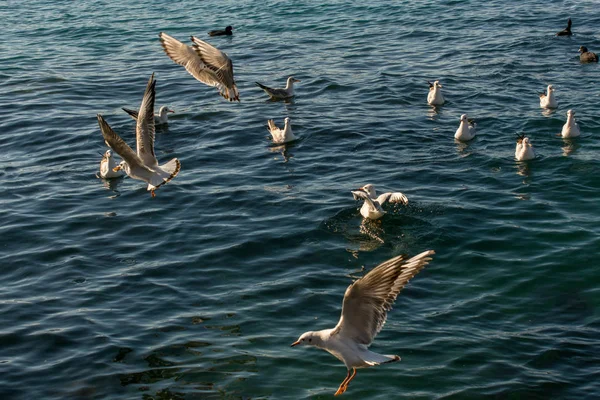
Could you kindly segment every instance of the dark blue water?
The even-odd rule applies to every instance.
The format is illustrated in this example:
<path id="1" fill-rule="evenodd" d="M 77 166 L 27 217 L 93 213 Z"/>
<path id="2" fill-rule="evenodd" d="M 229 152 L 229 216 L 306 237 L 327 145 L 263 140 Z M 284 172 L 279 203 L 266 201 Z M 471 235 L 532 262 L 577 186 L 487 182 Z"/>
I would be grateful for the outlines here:
<path id="1" fill-rule="evenodd" d="M 600 280 L 597 258 L 600 247 L 598 65 L 581 65 L 576 55 L 580 44 L 600 52 L 600 19 L 595 2 L 418 1 L 396 2 L 266 2 L 190 1 L 166 3 L 43 0 L 27 2 L 5 1 L 0 10 L 3 32 L 0 55 L 0 395 L 1 399 L 330 399 L 347 372 L 341 363 L 323 350 L 288 347 L 303 331 L 333 327 L 338 320 L 343 292 L 350 282 L 389 257 L 435 249 L 436 257 L 402 292 L 372 350 L 402 356 L 402 362 L 359 371 L 344 397 L 358 399 L 567 399 L 600 397 Z M 134 122 L 119 108 L 138 107 L 150 73 L 157 77 L 157 106 L 167 104 L 176 111 L 167 127 L 156 130 L 156 154 L 161 163 L 177 156 L 183 165 L 180 174 L 151 198 L 143 183 L 127 178 L 111 182 L 96 178 L 104 144 L 95 118 L 98 112 L 133 146 Z M 157 38 L 162 30 L 185 42 L 194 34 L 230 54 L 242 101 L 231 105 L 166 57 Z M 408 207 L 390 205 L 380 223 L 363 223 L 350 190 L 367 183 L 408 195 Z M 289 74 L 301 79 L 294 102 L 269 102 L 254 81 L 281 87 Z M 288 115 L 299 141 L 283 148 L 271 146 L 265 122 L 273 117 L 279 125 Z M 478 120 L 479 136 L 466 145 L 452 139 L 462 112 Z M 513 160 L 516 132 L 528 133 L 539 157 L 521 164 Z M 576 110 L 583 136 L 569 142 L 557 137 L 569 108 Z M 427 80 L 441 80 L 448 103 L 436 110 L 426 105 Z M 538 93 L 553 83 L 560 108 L 547 114 L 539 108 Z M 234 36 L 208 38 L 205 32 L 233 24 Z M 572 17 L 574 37 L 553 37 Z"/>

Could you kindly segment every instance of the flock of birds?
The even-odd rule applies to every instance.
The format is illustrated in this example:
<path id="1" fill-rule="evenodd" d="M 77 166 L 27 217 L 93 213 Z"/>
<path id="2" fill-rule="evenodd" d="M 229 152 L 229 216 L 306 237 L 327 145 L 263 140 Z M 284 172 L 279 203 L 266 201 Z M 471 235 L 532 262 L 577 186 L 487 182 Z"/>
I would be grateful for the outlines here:
<path id="1" fill-rule="evenodd" d="M 431 261 L 434 251 L 428 250 L 408 259 L 402 255 L 383 262 L 361 278 L 353 282 L 347 289 L 344 295 L 340 320 L 334 328 L 303 333 L 291 346 L 308 345 L 324 349 L 344 363 L 349 372 L 334 395 L 343 394 L 356 375 L 356 369 L 397 361 L 401 358 L 396 355 L 383 355 L 370 351 L 368 348 L 385 323 L 387 315 L 399 293 L 408 282 L 413 277 Z M 96 115 L 105 143 L 111 148 L 105 152 L 100 165 L 100 177 L 105 178 L 116 178 L 125 175 L 146 182 L 153 198 L 156 189 L 173 179 L 182 168 L 177 157 L 160 166 L 154 152 L 155 125 L 168 123 L 168 114 L 174 111 L 165 106 L 160 108 L 158 115 L 154 114 L 156 80 L 153 73 L 147 84 L 139 111 L 123 108 L 136 122 L 136 152 L 109 126 L 101 114 Z M 200 82 L 217 88 L 221 96 L 230 101 L 239 101 L 239 93 L 235 83 L 232 62 L 226 54 L 206 42 L 191 35 L 192 46 L 183 43 L 161 31 L 159 36 L 162 47 L 167 55 Z M 399 192 L 378 194 L 371 183 L 351 192 L 356 200 L 364 201 L 359 213 L 366 219 L 377 220 L 386 214 L 382 206 L 385 202 L 408 204 L 407 196 Z M 289 116 L 285 120 L 283 129 L 277 127 L 272 119 L 266 124 L 275 144 L 295 141 Z M 271 88 L 260 83 L 255 83 L 272 99 L 288 99 L 294 96 L 294 83 L 300 81 L 289 76 L 285 88 Z M 476 123 L 463 113 L 454 138 L 459 141 L 469 141 L 476 136 Z M 515 156 L 519 162 L 536 158 L 529 137 L 518 135 Z M 562 129 L 561 136 L 565 138 L 577 137 L 580 133 L 573 109 L 567 111 L 567 120 Z M 440 81 L 434 81 L 430 86 L 427 101 L 431 106 L 442 106 L 445 102 Z M 540 94 L 540 107 L 554 110 L 558 106 L 553 86 L 549 85 L 544 93 Z M 598 62 L 598 56 L 581 46 L 579 50 L 581 62 Z M 209 36 L 232 35 L 233 27 L 229 26 L 224 30 L 210 31 Z M 570 18 L 567 28 L 555 35 L 560 36 L 572 35 Z M 118 164 L 112 152 L 116 152 L 123 160 Z"/>

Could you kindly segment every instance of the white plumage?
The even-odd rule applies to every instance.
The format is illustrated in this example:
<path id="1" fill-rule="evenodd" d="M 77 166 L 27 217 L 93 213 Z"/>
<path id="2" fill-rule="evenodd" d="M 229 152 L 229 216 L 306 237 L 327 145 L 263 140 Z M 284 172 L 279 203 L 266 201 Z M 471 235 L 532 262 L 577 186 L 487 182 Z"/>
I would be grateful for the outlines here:
<path id="1" fill-rule="evenodd" d="M 539 95 L 540 99 L 540 106 L 541 108 L 552 109 L 559 107 L 558 106 L 556 98 L 555 99 L 554 89 L 552 85 L 548 85 L 547 90 Z"/>
<path id="2" fill-rule="evenodd" d="M 467 115 L 461 115 L 460 124 L 455 134 L 455 139 L 463 142 L 468 141 L 474 138 L 476 134 L 476 123 L 473 121 L 469 121 Z"/>
<path id="3" fill-rule="evenodd" d="M 530 160 L 535 158 L 535 153 L 528 137 L 523 136 L 518 138 L 515 151 L 515 157 L 517 161 L 523 161 Z"/>
<path id="4" fill-rule="evenodd" d="M 118 164 L 115 158 L 112 154 L 112 152 L 109 148 L 105 153 L 101 161 L 100 166 L 100 176 L 106 179 L 122 177 L 126 173 L 122 170 L 113 171 L 114 168 L 118 166 Z"/>
<path id="5" fill-rule="evenodd" d="M 442 85 L 437 80 L 432 83 L 429 83 L 430 86 L 428 95 L 427 100 L 428 100 L 428 104 L 433 105 L 442 105 L 446 102 L 443 96 L 441 91 Z"/>
<path id="6" fill-rule="evenodd" d="M 292 131 L 290 119 L 288 116 L 284 120 L 284 127 L 282 130 L 275 125 L 274 120 L 271 119 L 267 121 L 268 126 L 268 130 L 272 136 L 273 143 L 281 144 L 293 141 L 297 139 L 294 135 Z"/>
<path id="7" fill-rule="evenodd" d="M 561 136 L 564 138 L 571 138 L 580 136 L 580 130 L 578 125 L 575 120 L 575 111 L 571 110 L 568 110 L 567 115 L 567 119 L 566 123 L 562 126 Z"/>
<path id="8" fill-rule="evenodd" d="M 408 204 L 408 200 L 406 196 L 398 191 L 393 193 L 389 192 L 377 196 L 375 187 L 371 184 L 368 184 L 352 192 L 355 200 L 363 199 L 364 202 L 360 210 L 361 215 L 365 218 L 375 220 L 381 218 L 386 213 L 383 209 L 382 206 L 386 201 L 392 203 L 399 203 Z"/>

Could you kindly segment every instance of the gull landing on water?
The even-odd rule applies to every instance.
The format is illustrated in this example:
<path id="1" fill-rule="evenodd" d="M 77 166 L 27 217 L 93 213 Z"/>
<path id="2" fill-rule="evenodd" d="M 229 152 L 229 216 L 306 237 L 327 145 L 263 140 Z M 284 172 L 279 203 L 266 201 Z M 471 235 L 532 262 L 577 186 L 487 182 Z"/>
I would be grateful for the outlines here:
<path id="1" fill-rule="evenodd" d="M 566 123 L 562 126 L 561 136 L 564 138 L 569 138 L 576 137 L 580 136 L 580 130 L 578 125 L 575 120 L 575 111 L 571 110 L 568 110 L 567 115 L 567 119 Z"/>
<path id="2" fill-rule="evenodd" d="M 400 192 L 390 193 L 390 192 L 381 194 L 377 198 L 375 188 L 372 184 L 368 184 L 352 192 L 355 200 L 363 199 L 364 202 L 360 210 L 361 215 L 365 218 L 373 220 L 376 220 L 382 217 L 386 213 L 381 206 L 387 201 L 391 203 L 402 203 L 407 206 L 408 200 L 406 196 Z"/>
<path id="3" fill-rule="evenodd" d="M 118 164 L 115 158 L 112 154 L 112 152 L 109 148 L 104 154 L 100 164 L 100 176 L 106 179 L 122 177 L 124 175 L 124 171 L 121 170 L 113 171 L 113 168 L 117 167 Z"/>
<path id="4" fill-rule="evenodd" d="M 455 134 L 455 139 L 461 141 L 468 141 L 474 138 L 476 134 L 476 124 L 474 120 L 468 118 L 466 114 L 461 115 L 460 124 Z"/>
<path id="5" fill-rule="evenodd" d="M 385 324 L 388 314 L 397 296 L 407 283 L 431 261 L 434 250 L 428 250 L 407 260 L 403 255 L 395 257 L 380 264 L 367 274 L 350 285 L 346 290 L 344 295 L 340 320 L 334 328 L 317 331 L 310 331 L 303 334 L 291 346 L 303 345 L 318 347 L 330 353 L 344 363 L 348 371 L 347 375 L 336 392 L 336 396 L 345 392 L 350 382 L 356 375 L 356 369 L 369 367 L 385 363 L 400 361 L 400 357 L 396 355 L 384 355 L 372 352 L 368 348 Z"/>
<path id="6" fill-rule="evenodd" d="M 148 183 L 147 191 L 151 191 L 151 196 L 155 198 L 155 190 L 162 185 L 170 181 L 179 173 L 181 166 L 179 160 L 175 158 L 165 164 L 159 166 L 154 151 L 154 135 L 155 131 L 154 120 L 155 81 L 153 73 L 145 90 L 137 120 L 136 129 L 137 155 L 120 136 L 116 134 L 100 114 L 96 115 L 106 144 L 124 159 L 120 164 L 113 168 L 114 172 L 124 169 L 128 176 L 135 179 L 142 180 Z"/>
<path id="7" fill-rule="evenodd" d="M 427 99 L 429 105 L 442 105 L 446 102 L 441 92 L 442 85 L 437 80 L 432 83 L 428 81 L 429 87 L 429 91 Z"/>
<path id="8" fill-rule="evenodd" d="M 159 114 L 154 116 L 155 120 L 155 125 L 168 124 L 168 113 L 174 113 L 174 111 L 170 109 L 166 106 L 162 106 L 159 110 Z M 123 107 L 122 110 L 129 114 L 133 119 L 137 121 L 138 116 L 139 112 L 135 110 L 128 109 Z"/>
<path id="9" fill-rule="evenodd" d="M 297 139 L 292 132 L 289 116 L 284 119 L 284 125 L 285 123 L 283 130 L 277 127 L 272 119 L 268 120 L 268 129 L 272 136 L 273 143 L 280 144 L 287 143 L 293 141 Z"/>
<path id="10" fill-rule="evenodd" d="M 271 88 L 262 84 L 258 82 L 255 82 L 257 86 L 264 90 L 272 99 L 277 100 L 282 99 L 286 99 L 294 96 L 294 89 L 293 85 L 295 82 L 299 82 L 301 81 L 292 77 L 287 78 L 286 88 Z"/>
<path id="11" fill-rule="evenodd" d="M 544 93 L 539 94 L 540 102 L 540 106 L 541 108 L 552 109 L 557 108 L 557 101 L 554 94 L 554 90 L 553 85 L 549 85 L 548 84 L 547 89 Z"/>
<path id="12" fill-rule="evenodd" d="M 191 35 L 193 46 L 186 45 L 165 33 L 161 32 L 159 36 L 162 46 L 166 54 L 176 63 L 185 67 L 188 72 L 199 81 L 207 85 L 216 87 L 221 95 L 230 101 L 239 101 L 239 93 L 234 80 L 232 63 L 228 56 L 223 52 L 203 41 Z"/>

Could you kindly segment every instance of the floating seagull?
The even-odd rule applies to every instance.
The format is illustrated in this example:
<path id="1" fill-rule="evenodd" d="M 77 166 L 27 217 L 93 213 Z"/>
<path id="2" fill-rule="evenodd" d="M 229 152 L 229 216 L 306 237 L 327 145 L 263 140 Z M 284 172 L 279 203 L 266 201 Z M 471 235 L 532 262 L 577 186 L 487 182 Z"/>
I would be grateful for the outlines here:
<path id="1" fill-rule="evenodd" d="M 327 351 L 345 364 L 348 371 L 347 375 L 334 395 L 339 395 L 345 392 L 350 382 L 356 375 L 356 369 L 369 367 L 385 363 L 400 361 L 400 357 L 396 355 L 384 355 L 372 352 L 368 348 L 385 324 L 388 314 L 397 296 L 407 283 L 413 277 L 431 261 L 431 256 L 436 253 L 432 250 L 428 250 L 407 260 L 403 255 L 395 257 L 380 264 L 363 277 L 357 280 L 348 287 L 344 295 L 341 316 L 337 325 L 332 329 L 305 332 L 290 346 L 304 345 L 317 347 Z"/>
<path id="2" fill-rule="evenodd" d="M 293 141 L 297 139 L 292 132 L 289 116 L 284 119 L 284 127 L 285 128 L 281 129 L 277 127 L 272 119 L 268 120 L 268 129 L 272 136 L 273 142 L 277 144 L 281 144 Z"/>
<path id="3" fill-rule="evenodd" d="M 550 109 L 557 108 L 557 102 L 554 95 L 554 89 L 552 85 L 548 85 L 547 90 L 539 95 L 540 101 L 540 107 Z"/>
<path id="4" fill-rule="evenodd" d="M 460 121 L 460 125 L 455 134 L 455 139 L 461 141 L 468 141 L 474 138 L 476 134 L 476 122 L 472 119 L 468 119 L 466 114 L 462 114 Z"/>
<path id="5" fill-rule="evenodd" d="M 580 130 L 578 125 L 575 120 L 575 111 L 571 110 L 568 110 L 567 115 L 567 119 L 566 123 L 562 126 L 561 136 L 564 138 L 569 138 L 576 137 L 580 136 Z"/>
<path id="6" fill-rule="evenodd" d="M 264 85 L 258 82 L 255 82 L 257 86 L 264 90 L 272 99 L 286 99 L 294 96 L 294 90 L 293 85 L 295 82 L 299 82 L 301 81 L 292 77 L 287 78 L 286 88 L 271 88 Z"/>
<path id="7" fill-rule="evenodd" d="M 572 22 L 570 18 L 568 20 L 567 28 L 557 33 L 556 32 L 556 36 L 570 36 L 572 35 L 571 28 Z"/>
<path id="8" fill-rule="evenodd" d="M 377 197 L 375 188 L 373 184 L 368 184 L 360 188 L 351 192 L 354 196 L 355 201 L 363 198 L 364 202 L 360 210 L 361 215 L 365 218 L 376 220 L 382 217 L 386 212 L 382 209 L 382 205 L 387 201 L 391 203 L 402 203 L 407 206 L 408 200 L 406 196 L 400 192 L 390 193 L 392 192 L 383 193 Z"/>
<path id="9" fill-rule="evenodd" d="M 165 33 L 161 32 L 159 35 L 163 48 L 167 55 L 176 63 L 185 67 L 188 72 L 198 80 L 207 85 L 216 87 L 219 91 L 221 95 L 230 101 L 239 101 L 239 93 L 234 80 L 232 63 L 228 56 L 223 52 L 203 41 L 191 35 L 193 46 L 186 45 Z"/>
<path id="10" fill-rule="evenodd" d="M 428 81 L 427 81 L 429 85 L 429 91 L 427 99 L 429 104 L 432 105 L 441 105 L 445 103 L 445 100 L 441 92 L 442 85 L 437 80 L 432 83 Z"/>
<path id="11" fill-rule="evenodd" d="M 162 106 L 159 110 L 159 114 L 154 116 L 155 120 L 155 125 L 168 124 L 168 113 L 174 113 L 174 111 L 170 109 L 166 106 Z M 137 110 L 133 110 L 126 108 L 123 107 L 122 110 L 123 110 L 127 113 L 135 120 L 137 120 L 138 115 L 138 111 Z"/>
<path id="12" fill-rule="evenodd" d="M 518 161 L 522 161 L 529 160 L 535 158 L 535 154 L 532 146 L 530 143 L 530 139 L 523 134 L 522 135 L 518 135 L 516 147 L 515 152 L 515 157 Z"/>
<path id="13" fill-rule="evenodd" d="M 209 32 L 208 33 L 209 36 L 219 36 L 226 35 L 231 36 L 232 34 L 232 30 L 233 30 L 232 26 L 228 26 L 224 29 L 226 30 L 213 30 Z"/>
<path id="14" fill-rule="evenodd" d="M 106 179 L 122 177 L 124 175 L 124 171 L 121 170 L 113 171 L 113 168 L 117 167 L 118 164 L 115 158 L 112 154 L 112 152 L 110 149 L 105 152 L 100 164 L 100 176 Z"/>
<path id="15" fill-rule="evenodd" d="M 96 115 L 106 144 L 124 159 L 120 164 L 113 168 L 114 173 L 123 168 L 129 177 L 142 180 L 148 183 L 147 190 L 151 191 L 151 195 L 155 198 L 155 190 L 162 185 L 170 181 L 179 173 L 181 166 L 179 160 L 175 158 L 159 167 L 154 150 L 154 115 L 155 85 L 154 74 L 152 74 L 145 91 L 137 120 L 136 129 L 137 155 L 120 136 L 116 134 L 100 114 Z"/>
<path id="16" fill-rule="evenodd" d="M 594 62 L 598 62 L 599 60 L 598 55 L 595 53 L 588 51 L 587 47 L 583 46 L 580 46 L 579 50 L 580 56 L 580 62 L 585 63 Z"/>

